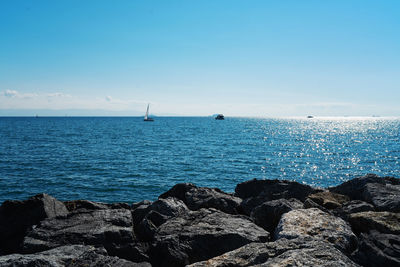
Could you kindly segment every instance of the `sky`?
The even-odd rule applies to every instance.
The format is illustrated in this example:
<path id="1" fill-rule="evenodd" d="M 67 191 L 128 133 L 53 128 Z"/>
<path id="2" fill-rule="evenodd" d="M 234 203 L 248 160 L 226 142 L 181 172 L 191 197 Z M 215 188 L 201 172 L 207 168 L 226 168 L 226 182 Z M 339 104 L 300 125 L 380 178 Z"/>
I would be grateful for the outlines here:
<path id="1" fill-rule="evenodd" d="M 256 1 L 216 0 L 188 1 L 90 0 L 46 1 L 0 0 L 0 116 L 19 115 L 103 115 L 134 116 L 143 115 L 149 102 L 151 114 L 162 116 L 208 116 L 219 112 L 227 116 L 250 116 L 265 117 L 314 115 L 319 116 L 400 116 L 400 1 L 344 0 L 313 1 L 309 0 Z"/>

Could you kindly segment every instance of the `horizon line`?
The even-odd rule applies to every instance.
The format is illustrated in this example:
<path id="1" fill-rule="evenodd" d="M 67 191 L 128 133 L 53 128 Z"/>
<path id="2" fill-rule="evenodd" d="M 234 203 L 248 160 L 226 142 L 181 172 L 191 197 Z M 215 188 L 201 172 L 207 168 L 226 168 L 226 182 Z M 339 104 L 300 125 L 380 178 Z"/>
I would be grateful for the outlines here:
<path id="1" fill-rule="evenodd" d="M 291 116 L 237 116 L 233 116 L 225 115 L 225 118 L 243 118 L 266 119 L 305 119 L 309 120 L 316 119 L 342 118 L 362 118 L 385 119 L 400 119 L 400 116 L 388 116 L 366 115 L 353 115 L 355 116 L 347 115 L 320 115 L 322 116 L 314 115 L 309 119 L 307 115 Z M 85 118 L 95 117 L 104 118 L 143 118 L 145 115 L 42 115 L 44 116 L 38 115 L 0 115 L 0 118 L 80 118 L 78 117 Z M 160 118 L 179 118 L 183 117 L 192 118 L 212 118 L 216 115 L 155 115 L 151 114 L 151 117 Z"/>

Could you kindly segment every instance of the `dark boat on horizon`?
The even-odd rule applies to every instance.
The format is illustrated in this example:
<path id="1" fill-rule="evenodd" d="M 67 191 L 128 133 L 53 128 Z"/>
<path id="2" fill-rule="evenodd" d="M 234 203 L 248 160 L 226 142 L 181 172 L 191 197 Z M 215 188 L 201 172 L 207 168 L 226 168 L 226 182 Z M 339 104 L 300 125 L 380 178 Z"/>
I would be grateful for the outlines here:
<path id="1" fill-rule="evenodd" d="M 223 114 L 219 114 L 214 118 L 217 120 L 224 120 L 224 115 Z"/>

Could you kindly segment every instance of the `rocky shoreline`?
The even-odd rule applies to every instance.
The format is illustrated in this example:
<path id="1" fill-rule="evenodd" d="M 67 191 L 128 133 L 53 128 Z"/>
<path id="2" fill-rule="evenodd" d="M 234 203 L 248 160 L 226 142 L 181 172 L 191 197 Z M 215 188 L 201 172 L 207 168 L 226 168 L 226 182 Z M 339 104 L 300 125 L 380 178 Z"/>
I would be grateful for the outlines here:
<path id="1" fill-rule="evenodd" d="M 177 184 L 154 201 L 144 201 L 132 204 L 122 203 L 109 204 L 80 200 L 62 202 L 46 194 L 40 194 L 23 201 L 5 201 L 0 207 L 0 266 L 194 266 L 389 266 L 400 266 L 400 179 L 369 174 L 328 189 L 315 188 L 292 181 L 276 180 L 250 180 L 237 185 L 232 195 L 215 188 L 198 187 L 192 184 Z"/>

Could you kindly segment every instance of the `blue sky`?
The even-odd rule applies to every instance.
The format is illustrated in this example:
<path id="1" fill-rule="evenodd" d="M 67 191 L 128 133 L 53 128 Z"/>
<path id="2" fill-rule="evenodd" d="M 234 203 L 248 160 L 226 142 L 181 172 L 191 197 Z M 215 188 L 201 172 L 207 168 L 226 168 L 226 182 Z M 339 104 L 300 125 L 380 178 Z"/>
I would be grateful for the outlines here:
<path id="1" fill-rule="evenodd" d="M 160 115 L 206 115 L 221 113 L 230 116 L 302 116 L 310 114 L 318 116 L 366 116 L 371 115 L 400 116 L 400 1 L 339 1 L 234 1 L 47 1 L 11 1 L 0 1 L 0 115 L 31 115 L 40 111 L 44 115 L 55 115 L 66 112 L 76 115 L 139 115 L 144 113 L 147 103 L 151 103 L 151 112 Z"/>

